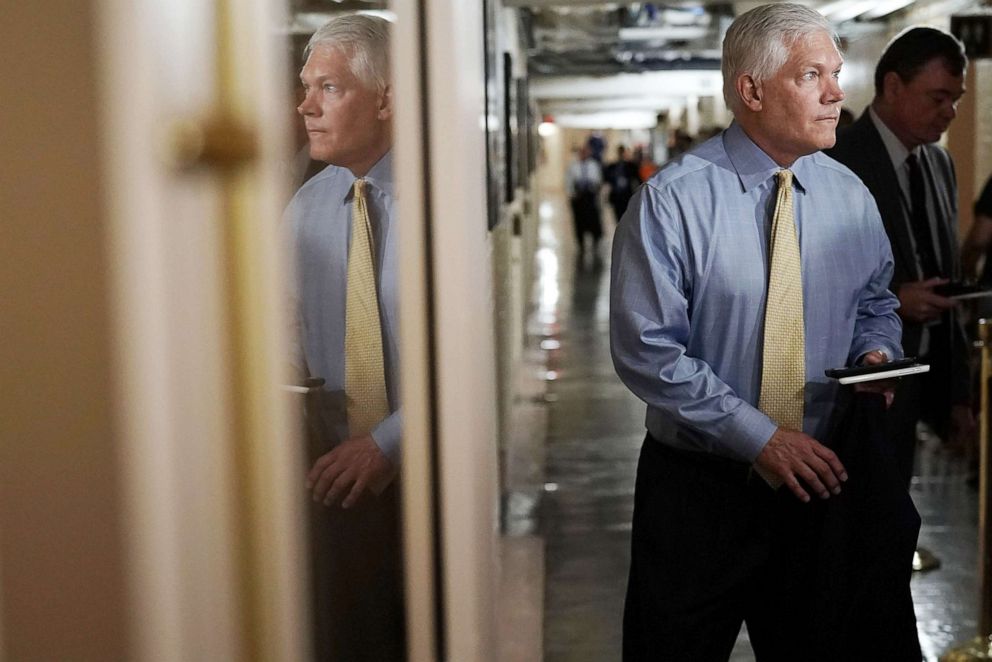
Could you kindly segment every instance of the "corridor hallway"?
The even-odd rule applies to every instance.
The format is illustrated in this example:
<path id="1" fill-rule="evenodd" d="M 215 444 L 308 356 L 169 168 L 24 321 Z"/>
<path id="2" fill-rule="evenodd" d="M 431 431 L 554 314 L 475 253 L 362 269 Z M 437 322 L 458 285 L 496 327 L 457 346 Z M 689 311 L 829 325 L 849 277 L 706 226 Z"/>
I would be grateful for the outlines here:
<path id="1" fill-rule="evenodd" d="M 623 386 L 613 371 L 608 340 L 609 252 L 613 223 L 604 215 L 606 233 L 601 250 L 603 265 L 575 265 L 575 251 L 567 205 L 562 195 L 545 192 L 540 204 L 540 227 L 536 285 L 527 342 L 531 373 L 544 375 L 547 434 L 543 449 L 544 489 L 539 503 L 537 528 L 545 545 L 544 658 L 547 662 L 602 662 L 620 659 L 622 611 L 629 557 L 629 540 L 636 461 L 644 435 L 644 405 Z M 966 468 L 960 459 L 943 453 L 932 441 L 924 441 L 911 491 L 923 521 L 919 544 L 936 552 L 943 564 L 938 570 L 913 575 L 912 586 L 922 648 L 927 660 L 935 660 L 948 649 L 971 639 L 977 632 L 977 491 L 966 484 Z M 735 662 L 754 660 L 744 631 L 731 658 Z"/>

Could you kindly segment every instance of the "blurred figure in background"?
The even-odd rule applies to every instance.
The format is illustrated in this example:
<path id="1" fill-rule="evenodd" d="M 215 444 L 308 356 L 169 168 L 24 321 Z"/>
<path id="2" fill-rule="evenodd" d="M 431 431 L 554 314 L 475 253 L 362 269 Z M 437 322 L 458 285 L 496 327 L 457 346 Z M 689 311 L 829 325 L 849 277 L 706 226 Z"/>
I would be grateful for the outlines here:
<path id="1" fill-rule="evenodd" d="M 641 145 L 637 145 L 634 149 L 633 162 L 637 165 L 639 177 L 641 182 L 645 182 L 658 171 L 658 165 L 652 158 L 650 154 L 650 149 L 646 150 Z"/>
<path id="2" fill-rule="evenodd" d="M 992 176 L 987 181 L 979 197 L 974 206 L 974 220 L 962 247 L 962 271 L 965 279 L 976 279 L 985 286 L 992 286 L 992 266 L 989 259 L 988 250 L 992 242 Z"/>
<path id="3" fill-rule="evenodd" d="M 590 151 L 590 156 L 601 165 L 603 164 L 604 156 L 607 146 L 606 141 L 601 132 L 595 131 L 588 136 L 586 144 Z"/>
<path id="4" fill-rule="evenodd" d="M 605 179 L 610 189 L 608 199 L 614 213 L 615 220 L 619 222 L 632 196 L 634 191 L 641 182 L 637 164 L 626 158 L 627 149 L 623 144 L 617 147 L 617 160 L 606 167 Z"/>
<path id="5" fill-rule="evenodd" d="M 588 145 L 583 145 L 579 150 L 577 157 L 569 166 L 566 173 L 566 190 L 571 206 L 580 264 L 589 250 L 594 257 L 598 257 L 598 245 L 602 235 L 602 227 L 598 196 L 602 183 L 602 175 L 600 163 L 594 159 Z M 587 233 L 591 237 L 588 249 L 585 243 Z"/>
<path id="6" fill-rule="evenodd" d="M 669 142 L 669 160 L 677 159 L 682 154 L 688 151 L 692 147 L 694 142 L 692 137 L 689 133 L 679 127 L 671 134 Z"/>

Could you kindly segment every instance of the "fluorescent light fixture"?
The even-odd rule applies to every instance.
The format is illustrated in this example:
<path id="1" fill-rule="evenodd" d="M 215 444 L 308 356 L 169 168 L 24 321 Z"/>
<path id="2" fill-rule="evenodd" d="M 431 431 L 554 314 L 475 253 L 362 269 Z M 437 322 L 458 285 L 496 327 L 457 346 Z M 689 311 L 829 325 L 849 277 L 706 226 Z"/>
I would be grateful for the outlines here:
<path id="1" fill-rule="evenodd" d="M 683 101 L 684 97 L 622 95 L 608 98 L 586 98 L 570 100 L 550 100 L 541 103 L 543 111 L 556 117 L 561 113 L 592 112 L 636 110 L 649 110 L 656 111 L 667 108 Z"/>
<path id="2" fill-rule="evenodd" d="M 870 19 L 879 18 L 912 4 L 915 0 L 884 0 L 877 2 L 870 0 L 836 0 L 818 8 L 819 12 L 835 23 L 839 23 L 859 17 Z"/>
<path id="3" fill-rule="evenodd" d="M 560 114 L 555 117 L 556 123 L 559 127 L 570 128 L 593 129 L 642 129 L 655 127 L 657 123 L 657 116 L 656 112 L 632 111 L 620 112 Z"/>
<path id="4" fill-rule="evenodd" d="M 839 10 L 830 15 L 831 21 L 838 23 L 853 19 L 876 7 L 877 3 L 873 0 L 859 0 L 846 7 Z"/>
<path id="5" fill-rule="evenodd" d="M 914 0 L 889 0 L 880 3 L 874 8 L 863 14 L 861 18 L 870 19 L 875 19 L 880 18 L 913 4 Z"/>
<path id="6" fill-rule="evenodd" d="M 302 12 L 295 15 L 293 22 L 290 26 L 289 31 L 292 34 L 311 34 L 332 18 L 343 15 L 341 12 Z M 353 13 L 380 17 L 392 23 L 397 23 L 397 13 L 387 10 L 360 10 Z"/>
<path id="7" fill-rule="evenodd" d="M 395 12 L 388 10 L 373 10 L 360 10 L 355 12 L 356 14 L 380 17 L 392 23 L 397 23 L 397 16 Z"/>
<path id="8" fill-rule="evenodd" d="M 618 36 L 621 41 L 685 41 L 698 39 L 706 36 L 709 28 L 697 26 L 661 26 L 659 27 L 636 27 L 619 29 Z"/>
<path id="9" fill-rule="evenodd" d="M 817 10 L 818 12 L 827 17 L 831 17 L 836 12 L 848 7 L 856 2 L 856 0 L 835 0 L 834 2 L 830 2 L 821 6 Z"/>

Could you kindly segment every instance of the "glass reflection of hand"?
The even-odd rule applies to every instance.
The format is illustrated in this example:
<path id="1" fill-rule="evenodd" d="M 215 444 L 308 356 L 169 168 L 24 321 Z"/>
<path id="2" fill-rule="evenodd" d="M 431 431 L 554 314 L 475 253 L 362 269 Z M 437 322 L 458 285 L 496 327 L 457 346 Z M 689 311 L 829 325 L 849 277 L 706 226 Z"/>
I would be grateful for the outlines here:
<path id="1" fill-rule="evenodd" d="M 341 502 L 341 507 L 347 509 L 355 505 L 369 492 L 380 494 L 394 478 L 397 472 L 393 464 L 383 453 L 370 435 L 344 441 L 329 452 L 319 457 L 307 475 L 307 489 L 312 491 L 314 501 L 329 507 Z"/>

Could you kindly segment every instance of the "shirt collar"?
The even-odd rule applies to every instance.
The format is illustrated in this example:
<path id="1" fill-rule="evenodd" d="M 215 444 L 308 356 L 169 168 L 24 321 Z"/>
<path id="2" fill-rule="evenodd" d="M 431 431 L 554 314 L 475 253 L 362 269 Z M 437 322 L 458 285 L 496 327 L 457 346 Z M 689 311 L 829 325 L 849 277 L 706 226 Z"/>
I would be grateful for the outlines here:
<path id="1" fill-rule="evenodd" d="M 724 133 L 724 146 L 729 158 L 739 177 L 743 190 L 747 192 L 773 178 L 778 171 L 784 169 L 752 141 L 739 124 L 735 121 Z M 808 181 L 809 171 L 814 155 L 806 155 L 796 160 L 789 169 L 793 172 L 793 180 L 800 191 L 805 191 L 802 181 Z"/>
<path id="2" fill-rule="evenodd" d="M 382 191 L 389 196 L 393 196 L 393 187 L 394 187 L 391 150 L 386 152 L 373 166 L 364 177 L 373 189 Z"/>
<path id="3" fill-rule="evenodd" d="M 882 140 L 894 168 L 897 172 L 905 163 L 909 155 L 917 150 L 908 150 L 901 141 L 884 122 L 875 111 L 873 106 L 869 105 L 868 110 L 871 119 Z"/>

